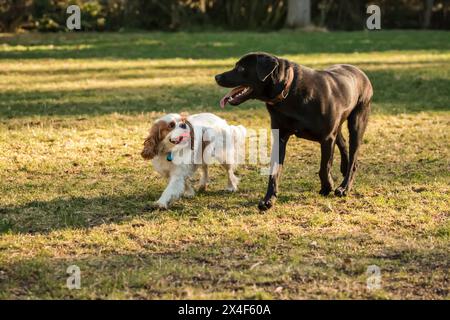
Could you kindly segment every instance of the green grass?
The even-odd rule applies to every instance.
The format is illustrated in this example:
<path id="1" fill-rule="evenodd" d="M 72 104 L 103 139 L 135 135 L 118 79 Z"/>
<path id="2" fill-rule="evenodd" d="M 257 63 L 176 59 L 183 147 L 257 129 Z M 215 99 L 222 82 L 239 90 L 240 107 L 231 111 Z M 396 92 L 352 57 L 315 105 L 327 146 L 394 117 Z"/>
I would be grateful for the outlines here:
<path id="1" fill-rule="evenodd" d="M 276 298 L 398 298 L 449 299 L 450 239 L 450 166 L 450 45 L 448 32 L 411 31 L 332 33 L 301 33 L 284 31 L 279 33 L 181 33 L 0 35 L 0 298 Z M 265 214 L 257 212 L 256 204 L 265 191 L 266 177 L 260 175 L 257 166 L 245 165 L 240 168 L 241 185 L 238 194 L 224 194 L 225 179 L 219 169 L 213 169 L 213 181 L 208 192 L 178 202 L 168 212 L 150 213 L 142 211 L 144 204 L 158 197 L 166 185 L 138 155 L 151 121 L 165 111 L 212 111 L 234 123 L 256 129 L 270 126 L 263 103 L 254 101 L 221 112 L 217 103 L 225 91 L 214 84 L 213 75 L 230 67 L 240 55 L 257 50 L 272 52 L 317 69 L 335 63 L 352 63 L 366 71 L 375 87 L 373 111 L 360 159 L 360 166 L 353 194 L 346 199 L 318 196 L 319 149 L 317 144 L 297 139 L 290 141 L 279 201 L 274 209 Z M 382 288 L 374 291 L 366 289 L 366 268 L 373 263 L 381 268 Z M 66 289 L 67 267 L 75 264 L 81 268 L 82 290 Z M 333 172 L 337 180 L 341 180 L 337 156 Z"/>

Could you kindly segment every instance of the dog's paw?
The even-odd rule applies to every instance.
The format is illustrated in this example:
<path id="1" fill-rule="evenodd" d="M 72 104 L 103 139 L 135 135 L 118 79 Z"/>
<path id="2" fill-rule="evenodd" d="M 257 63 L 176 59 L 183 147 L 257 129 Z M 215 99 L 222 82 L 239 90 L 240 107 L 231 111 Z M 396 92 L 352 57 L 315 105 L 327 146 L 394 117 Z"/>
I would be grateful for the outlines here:
<path id="1" fill-rule="evenodd" d="M 231 192 L 232 193 L 237 192 L 238 188 L 235 186 L 228 186 L 226 189 L 227 192 Z"/>
<path id="2" fill-rule="evenodd" d="M 335 196 L 341 197 L 345 197 L 347 195 L 347 191 L 346 188 L 339 186 L 341 187 L 338 187 L 335 191 Z"/>
<path id="3" fill-rule="evenodd" d="M 193 190 L 189 191 L 188 191 L 183 194 L 183 197 L 187 198 L 191 198 L 195 197 L 195 191 Z"/>
<path id="4" fill-rule="evenodd" d="M 320 191 L 319 190 L 319 194 L 323 196 L 327 196 L 331 193 L 332 189 L 332 187 L 330 186 L 326 186 L 328 187 L 322 187 Z"/>
<path id="5" fill-rule="evenodd" d="M 168 208 L 168 206 L 157 202 L 153 202 L 145 205 L 143 209 L 145 211 L 150 211 L 163 210 L 167 210 Z"/>
<path id="6" fill-rule="evenodd" d="M 272 209 L 273 204 L 272 200 L 261 200 L 258 205 L 258 209 L 261 211 L 266 211 L 270 209 L 271 207 Z"/>

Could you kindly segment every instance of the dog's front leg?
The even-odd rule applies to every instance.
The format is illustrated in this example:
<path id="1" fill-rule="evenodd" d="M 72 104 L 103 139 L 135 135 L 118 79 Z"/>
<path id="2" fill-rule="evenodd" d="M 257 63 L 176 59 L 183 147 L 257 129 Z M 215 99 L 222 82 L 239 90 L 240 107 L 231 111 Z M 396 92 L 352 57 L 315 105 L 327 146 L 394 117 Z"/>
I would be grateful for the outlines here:
<path id="1" fill-rule="evenodd" d="M 284 162 L 286 150 L 287 143 L 289 139 L 290 135 L 288 134 L 282 134 L 282 132 L 279 132 L 279 136 L 274 138 L 274 142 L 272 147 L 271 164 L 270 173 L 267 191 L 265 196 L 263 200 L 261 200 L 258 206 L 259 210 L 265 211 L 271 208 L 274 204 L 276 200 L 278 193 L 280 179 L 282 168 Z"/>
<path id="2" fill-rule="evenodd" d="M 333 161 L 333 156 L 335 147 L 336 139 L 334 138 L 330 138 L 321 142 L 321 163 L 320 168 L 319 175 L 321 182 L 321 189 L 319 193 L 324 196 L 326 196 L 330 193 L 333 188 L 333 180 L 331 176 L 331 169 Z"/>
<path id="3" fill-rule="evenodd" d="M 156 206 L 161 209 L 167 209 L 170 203 L 180 198 L 183 194 L 185 190 L 185 177 L 178 175 L 174 175 L 170 177 L 169 182 L 166 188 L 156 203 Z"/>

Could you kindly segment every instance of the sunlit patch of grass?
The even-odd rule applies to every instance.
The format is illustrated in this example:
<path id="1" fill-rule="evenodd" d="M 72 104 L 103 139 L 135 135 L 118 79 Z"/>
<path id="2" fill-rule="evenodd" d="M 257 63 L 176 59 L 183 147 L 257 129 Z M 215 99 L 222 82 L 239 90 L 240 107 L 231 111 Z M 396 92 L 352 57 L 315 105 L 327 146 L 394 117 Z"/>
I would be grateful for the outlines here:
<path id="1" fill-rule="evenodd" d="M 62 45 L 56 46 L 52 44 L 48 45 L 36 45 L 32 46 L 20 45 L 11 45 L 4 43 L 1 47 L 1 51 L 4 52 L 22 52 L 45 51 L 55 51 L 60 50 L 65 51 L 70 50 L 68 51 L 77 50 L 84 50 L 92 48 L 92 46 L 88 45 Z"/>
<path id="2" fill-rule="evenodd" d="M 450 55 L 448 45 L 440 41 L 449 34 L 420 32 L 309 34 L 284 32 L 268 36 L 257 34 L 137 34 L 0 36 L 8 43 L 0 49 L 0 122 L 0 298 L 248 298 L 252 299 L 331 298 L 448 298 L 449 242 L 449 109 Z M 292 38 L 282 55 L 302 64 L 320 68 L 335 63 L 352 63 L 362 67 L 373 81 L 375 89 L 373 112 L 360 156 L 360 165 L 353 194 L 345 199 L 318 196 L 319 149 L 317 144 L 293 138 L 289 143 L 281 193 L 275 208 L 266 214 L 259 213 L 256 204 L 264 192 L 266 177 L 259 174 L 260 166 L 244 165 L 239 169 L 240 189 L 236 194 L 222 193 L 226 182 L 218 167 L 213 169 L 210 190 L 191 199 L 180 200 L 167 212 L 149 213 L 142 210 L 145 203 L 157 198 L 166 185 L 138 155 L 151 121 L 165 112 L 180 111 L 211 111 L 233 123 L 256 129 L 269 127 L 268 114 L 260 102 L 251 101 L 240 107 L 219 111 L 218 100 L 225 91 L 214 84 L 213 75 L 232 66 L 238 56 L 248 51 L 261 50 L 278 52 L 278 45 Z M 77 264 L 82 272 L 82 290 L 70 291 L 65 287 L 67 266 Z M 366 287 L 366 268 L 373 263 L 382 269 L 382 288 L 373 292 Z M 342 178 L 338 169 L 339 157 L 336 153 L 333 171 L 337 186 Z M 268 40 L 265 48 L 260 48 L 261 37 Z M 323 49 L 328 40 L 330 49 Z"/>

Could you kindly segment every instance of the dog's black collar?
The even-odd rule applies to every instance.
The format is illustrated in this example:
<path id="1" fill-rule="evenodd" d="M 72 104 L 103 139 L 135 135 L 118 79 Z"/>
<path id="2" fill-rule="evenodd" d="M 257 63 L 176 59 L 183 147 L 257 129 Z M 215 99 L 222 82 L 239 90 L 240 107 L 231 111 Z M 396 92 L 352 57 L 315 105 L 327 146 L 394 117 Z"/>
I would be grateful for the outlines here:
<path id="1" fill-rule="evenodd" d="M 268 100 L 265 101 L 265 102 L 270 105 L 274 105 L 286 99 L 289 94 L 290 89 L 293 82 L 294 76 L 294 71 L 292 67 L 289 67 L 288 72 L 287 80 L 284 88 L 279 95 L 278 94 L 275 98 Z"/>

